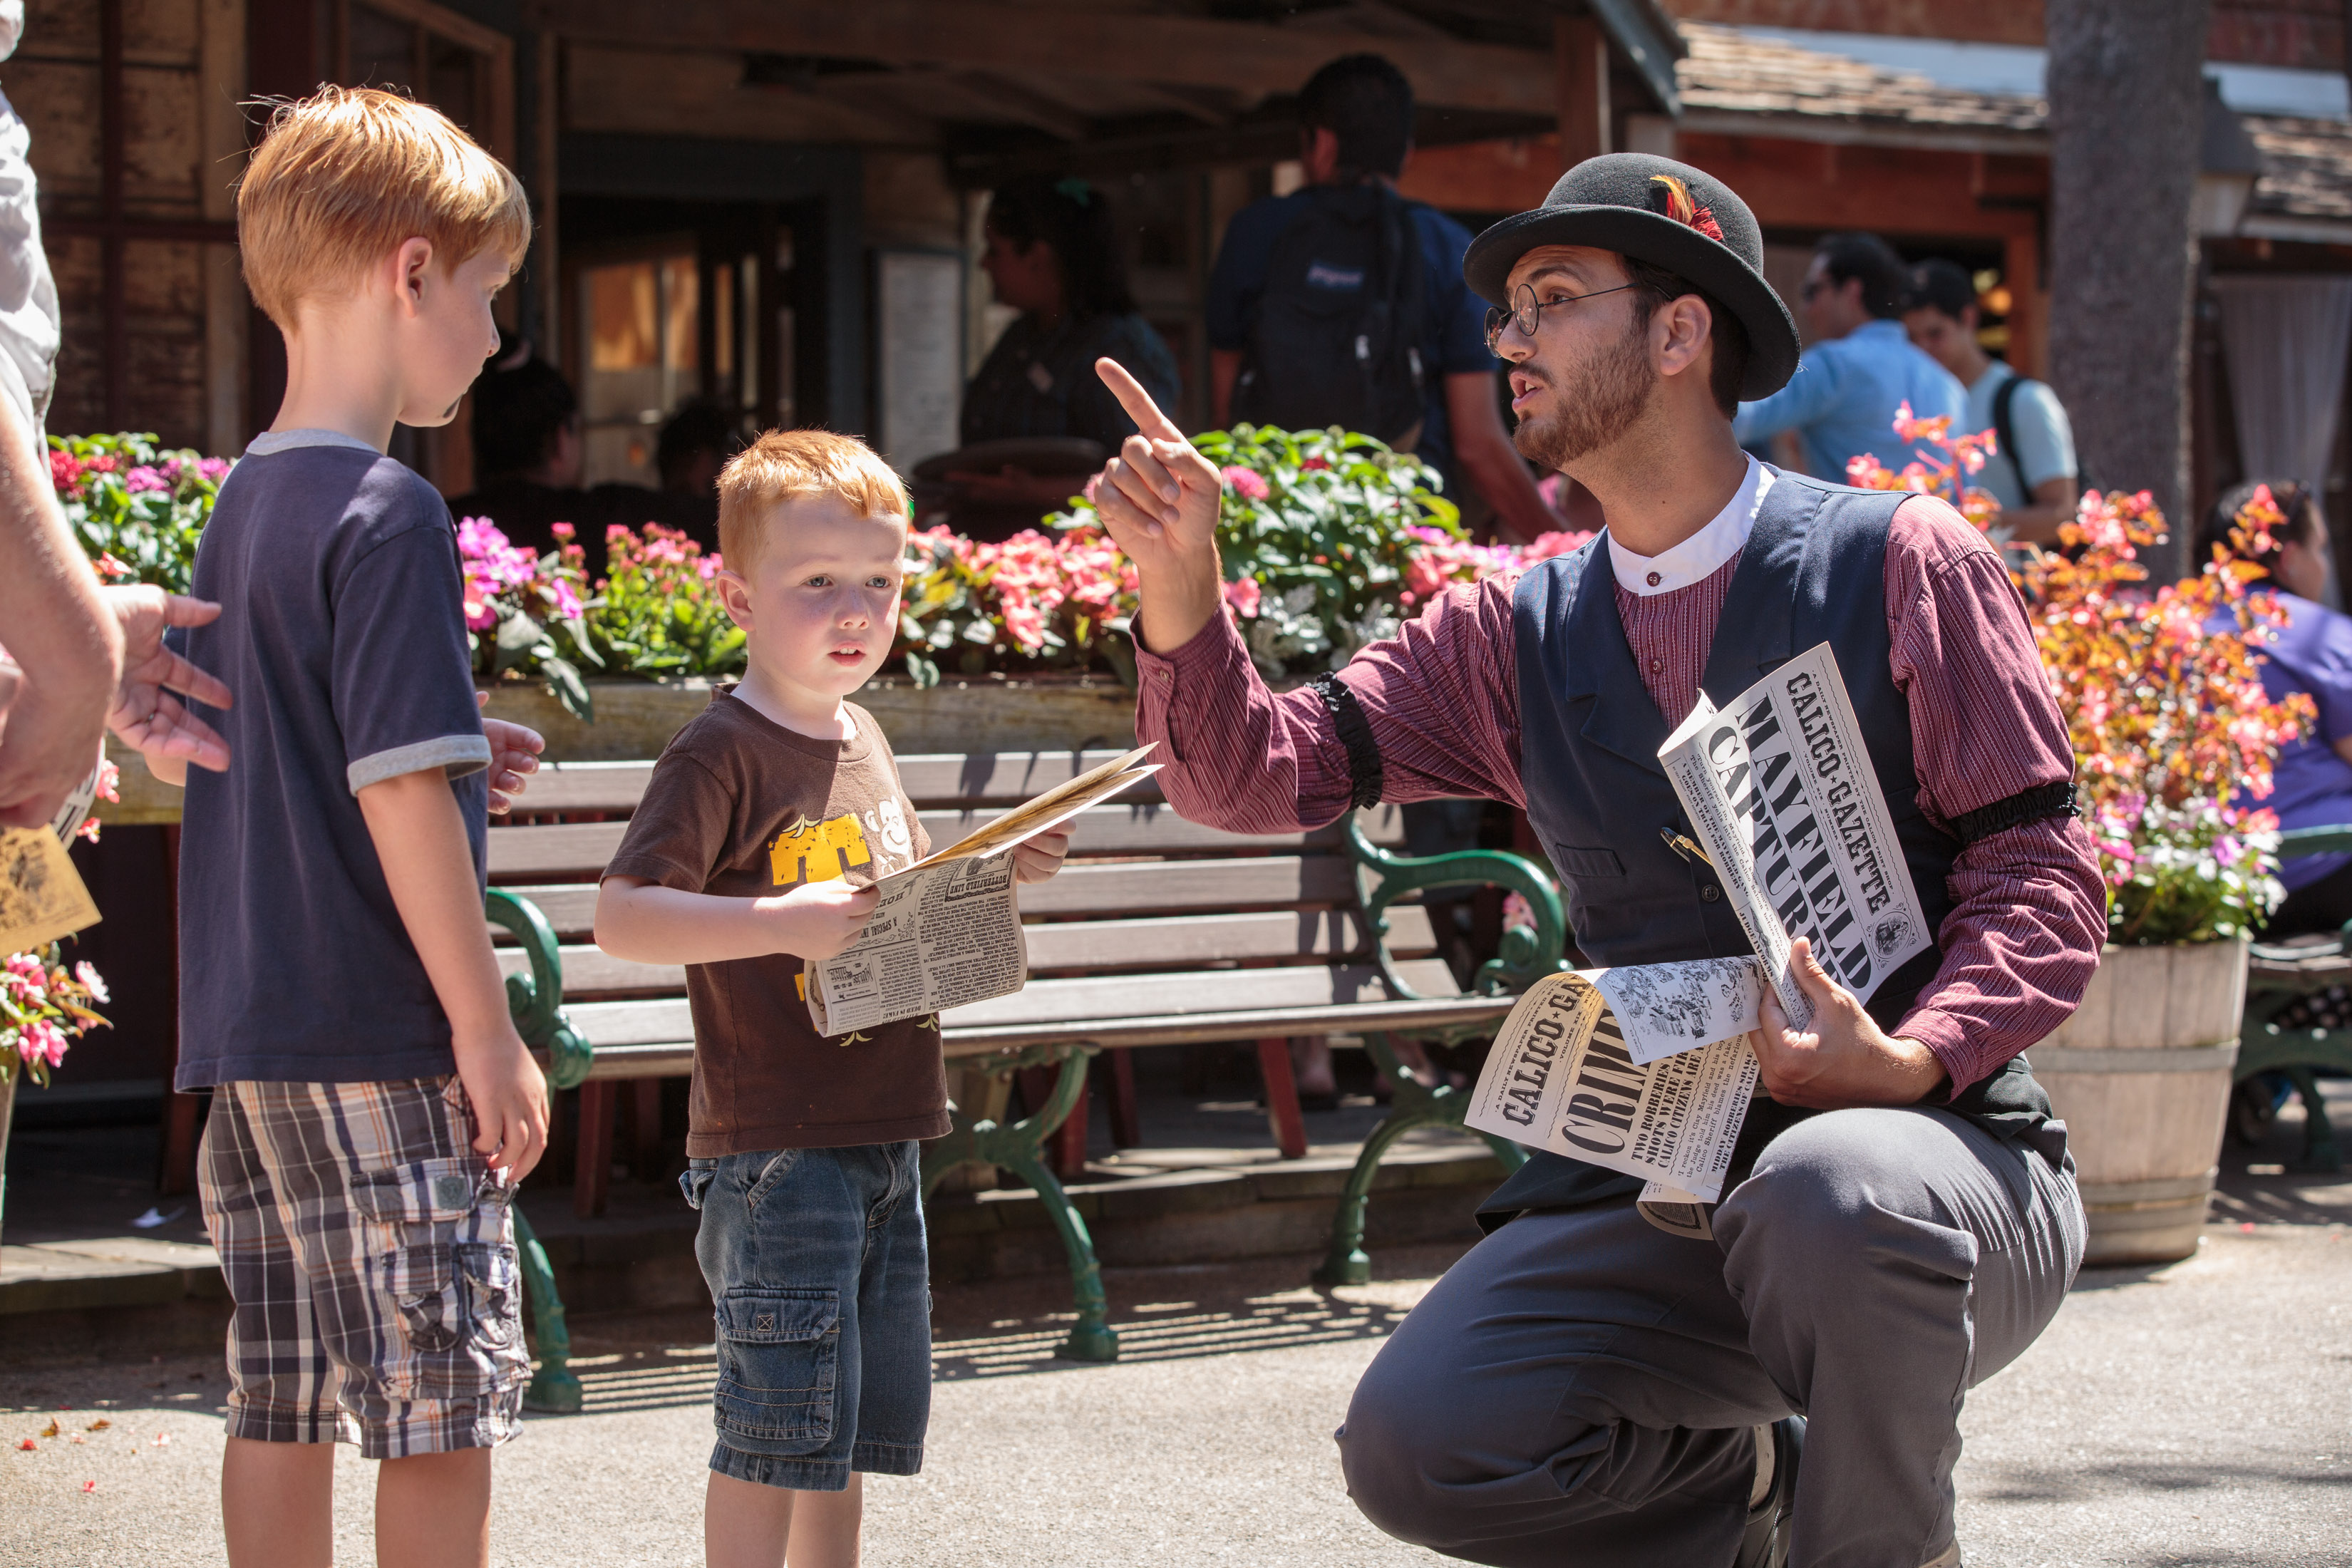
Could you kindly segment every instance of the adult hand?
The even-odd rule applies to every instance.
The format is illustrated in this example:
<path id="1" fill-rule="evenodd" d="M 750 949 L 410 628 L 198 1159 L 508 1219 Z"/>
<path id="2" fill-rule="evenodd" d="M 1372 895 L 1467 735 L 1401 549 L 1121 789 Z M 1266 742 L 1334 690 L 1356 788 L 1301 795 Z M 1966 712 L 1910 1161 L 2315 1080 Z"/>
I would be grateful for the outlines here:
<path id="1" fill-rule="evenodd" d="M 1192 639 L 1222 608 L 1222 584 L 1215 534 L 1223 481 L 1218 470 L 1192 446 L 1127 370 L 1107 356 L 1095 362 L 1097 374 L 1139 427 L 1107 467 L 1097 490 L 1097 508 L 1113 539 L 1137 566 L 1140 603 L 1136 621 L 1139 637 L 1156 652 L 1170 653 Z"/>
<path id="2" fill-rule="evenodd" d="M 221 605 L 177 595 L 146 584 L 103 589 L 106 603 L 121 630 L 124 650 L 122 675 L 105 724 L 123 743 L 139 750 L 152 772 L 163 773 L 190 762 L 215 772 L 226 771 L 231 758 L 226 742 L 207 724 L 194 715 L 171 693 L 177 692 L 217 710 L 230 708 L 234 697 L 226 684 L 164 646 L 167 629 L 207 625 L 220 616 Z"/>
<path id="3" fill-rule="evenodd" d="M 37 826 L 48 824 L 67 797 L 87 779 L 100 755 L 114 676 L 110 661 L 97 658 L 29 668 L 12 665 L 9 679 L 0 679 L 5 707 L 0 710 L 0 826 Z"/>
<path id="4" fill-rule="evenodd" d="M 485 716 L 481 724 L 492 752 L 488 767 L 489 813 L 499 816 L 510 812 L 516 798 L 521 795 L 540 765 L 538 758 L 545 744 L 542 735 L 525 725 Z M 486 704 L 488 692 L 478 691 L 478 707 Z"/>
<path id="5" fill-rule="evenodd" d="M 1852 993 L 1837 984 L 1813 958 L 1807 938 L 1791 943 L 1790 968 L 1801 988 L 1816 1011 L 1808 1031 L 1792 1030 L 1772 986 L 1765 986 L 1759 1028 L 1748 1035 L 1767 1091 L 1779 1103 L 1820 1110 L 1908 1105 L 1920 1101 L 1945 1079 L 1944 1068 L 1923 1044 L 1885 1035 Z"/>
<path id="6" fill-rule="evenodd" d="M 1016 880 L 1022 883 L 1035 883 L 1048 879 L 1059 870 L 1069 848 L 1071 831 L 1067 825 L 1036 834 L 1015 847 Z"/>

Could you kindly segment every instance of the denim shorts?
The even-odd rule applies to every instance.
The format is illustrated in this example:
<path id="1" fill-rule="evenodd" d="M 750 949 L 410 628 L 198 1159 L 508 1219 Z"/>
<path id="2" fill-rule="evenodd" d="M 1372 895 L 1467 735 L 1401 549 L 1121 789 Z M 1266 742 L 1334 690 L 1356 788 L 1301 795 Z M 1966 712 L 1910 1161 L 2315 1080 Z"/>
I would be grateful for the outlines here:
<path id="1" fill-rule="evenodd" d="M 718 1371 L 712 1470 L 757 1484 L 807 1490 L 844 1490 L 852 1470 L 906 1475 L 919 1471 L 930 1397 L 929 1293 L 917 1142 L 746 1152 L 693 1161 L 680 1181 L 688 1203 L 701 1212 L 696 1253 L 715 1305 Z"/>

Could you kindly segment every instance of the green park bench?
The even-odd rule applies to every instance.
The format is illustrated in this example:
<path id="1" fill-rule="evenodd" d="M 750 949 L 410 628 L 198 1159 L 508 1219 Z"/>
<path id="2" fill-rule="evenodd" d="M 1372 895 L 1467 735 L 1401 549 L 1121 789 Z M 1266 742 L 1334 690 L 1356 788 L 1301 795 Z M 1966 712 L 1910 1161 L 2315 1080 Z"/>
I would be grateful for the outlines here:
<path id="1" fill-rule="evenodd" d="M 2332 937 L 2312 937 L 2277 943 L 2255 943 L 2251 950 L 2246 1000 L 2234 1077 L 2239 1083 L 2273 1069 L 2283 1073 L 2301 1096 L 2306 1117 L 2302 1169 L 2324 1172 L 2342 1170 L 2342 1157 L 2316 1079 L 2316 1070 L 2352 1072 L 2352 1029 L 2281 1028 L 2276 1021 L 2296 1001 L 2336 986 L 2352 986 L 2352 924 Z M 2352 851 L 2352 826 L 2291 829 L 2281 835 L 2283 858 Z"/>
<path id="2" fill-rule="evenodd" d="M 1566 935 L 1559 894 L 1546 874 L 1514 853 L 1477 850 L 1416 860 L 1397 852 L 1404 836 L 1394 807 L 1366 811 L 1316 832 L 1253 837 L 1227 834 L 1182 820 L 1148 784 L 1076 818 L 1069 862 L 1054 880 L 1021 889 L 1033 980 L 1020 994 L 948 1013 L 941 1031 L 951 1068 L 976 1068 L 993 1085 L 1024 1069 L 1043 1069 L 1022 1118 L 998 1121 L 982 1105 L 954 1107 L 952 1131 L 924 1151 L 926 1194 L 955 1166 L 975 1161 L 1008 1172 L 1035 1190 L 1066 1246 L 1078 1315 L 1064 1353 L 1102 1362 L 1117 1356 L 1091 1237 L 1053 1169 L 1083 1170 L 1088 1058 L 1108 1052 L 1114 1140 L 1139 1142 L 1126 1049 L 1176 1044 L 1255 1041 L 1276 1136 L 1286 1157 L 1307 1152 L 1287 1048 L 1291 1037 L 1360 1036 L 1396 1089 L 1390 1113 L 1367 1142 L 1345 1188 L 1320 1282 L 1361 1283 L 1370 1268 L 1361 1247 L 1365 1206 L 1383 1151 L 1415 1126 L 1460 1124 L 1467 1096 L 1443 1084 L 1420 1084 L 1397 1063 L 1390 1040 L 1486 1037 L 1521 989 L 1559 965 Z M 511 975 L 534 974 L 532 999 L 562 1014 L 593 1054 L 582 1073 L 574 1204 L 583 1215 L 601 1211 L 611 1173 L 617 1088 L 641 1086 L 634 1114 L 642 1165 L 658 1116 L 655 1080 L 690 1073 L 693 1038 L 682 967 L 637 964 L 605 955 L 592 943 L 596 884 L 651 773 L 649 762 L 550 764 L 534 778 L 521 816 L 488 835 L 493 891 L 536 911 L 542 934 L 500 952 Z M 1007 807 L 1114 754 L 1045 752 L 901 757 L 900 775 L 935 847 L 949 844 Z M 1538 925 L 1516 930 L 1466 993 L 1443 960 L 1419 892 L 1499 885 L 1527 899 Z M 1487 1139 L 1508 1168 L 1525 1156 L 1507 1141 Z"/>

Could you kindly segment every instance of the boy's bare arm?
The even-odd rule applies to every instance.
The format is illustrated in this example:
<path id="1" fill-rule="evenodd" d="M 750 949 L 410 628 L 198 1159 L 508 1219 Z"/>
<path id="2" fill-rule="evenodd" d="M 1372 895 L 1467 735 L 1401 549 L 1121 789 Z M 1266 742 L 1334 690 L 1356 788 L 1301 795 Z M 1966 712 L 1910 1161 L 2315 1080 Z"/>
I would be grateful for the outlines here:
<path id="1" fill-rule="evenodd" d="M 359 790 L 358 799 L 394 900 L 450 1025 L 458 1075 L 472 1103 L 478 1129 L 474 1147 L 520 1181 L 544 1152 L 549 1111 L 545 1079 L 513 1027 L 501 973 L 490 945 L 463 815 L 444 773 L 437 767 L 389 778 Z"/>
<path id="2" fill-rule="evenodd" d="M 687 892 L 633 876 L 610 876 L 600 886 L 594 932 L 598 947 L 617 957 L 646 963 L 670 964 L 713 963 L 780 954 L 823 960 L 836 954 L 854 943 L 880 896 L 873 887 L 856 888 L 838 879 L 803 885 L 781 895 L 751 899 Z"/>

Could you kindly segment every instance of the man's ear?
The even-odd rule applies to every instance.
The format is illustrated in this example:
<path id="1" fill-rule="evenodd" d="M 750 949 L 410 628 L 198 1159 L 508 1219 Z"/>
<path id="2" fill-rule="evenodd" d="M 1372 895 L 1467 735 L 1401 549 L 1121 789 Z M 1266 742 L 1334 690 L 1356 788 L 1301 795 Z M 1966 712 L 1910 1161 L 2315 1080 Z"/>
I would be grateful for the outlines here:
<path id="1" fill-rule="evenodd" d="M 1684 294 L 1667 302 L 1654 312 L 1651 335 L 1654 365 L 1661 375 L 1677 375 L 1708 360 L 1712 340 L 1712 320 L 1708 306 L 1695 294 Z"/>

